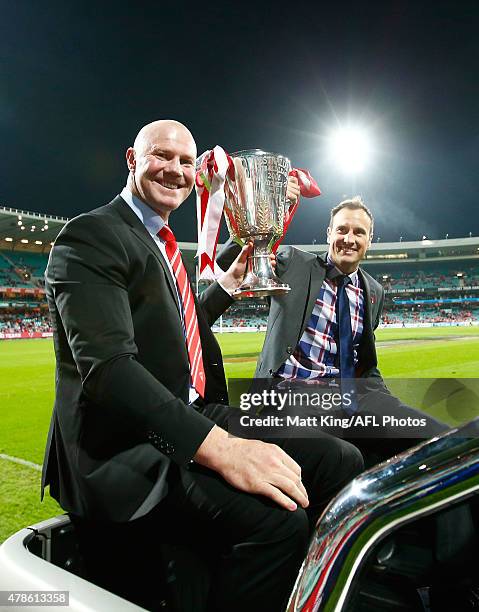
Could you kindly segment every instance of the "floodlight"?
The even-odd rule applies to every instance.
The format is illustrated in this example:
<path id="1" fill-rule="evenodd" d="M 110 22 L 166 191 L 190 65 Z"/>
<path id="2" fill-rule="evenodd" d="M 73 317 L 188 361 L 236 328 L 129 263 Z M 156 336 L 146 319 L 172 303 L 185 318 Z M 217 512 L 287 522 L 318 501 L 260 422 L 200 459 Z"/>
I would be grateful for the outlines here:
<path id="1" fill-rule="evenodd" d="M 348 125 L 340 128 L 330 136 L 331 153 L 333 160 L 345 174 L 358 174 L 367 166 L 371 156 L 371 144 L 370 139 L 365 129 L 359 126 Z"/>

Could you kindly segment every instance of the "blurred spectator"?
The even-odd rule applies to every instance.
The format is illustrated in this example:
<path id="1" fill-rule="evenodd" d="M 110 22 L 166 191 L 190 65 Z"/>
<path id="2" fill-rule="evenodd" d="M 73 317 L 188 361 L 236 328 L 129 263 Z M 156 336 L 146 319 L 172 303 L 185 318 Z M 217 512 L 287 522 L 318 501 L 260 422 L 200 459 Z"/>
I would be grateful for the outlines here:
<path id="1" fill-rule="evenodd" d="M 52 332 L 49 316 L 37 314 L 0 314 L 0 332 L 5 333 L 41 332 Z"/>

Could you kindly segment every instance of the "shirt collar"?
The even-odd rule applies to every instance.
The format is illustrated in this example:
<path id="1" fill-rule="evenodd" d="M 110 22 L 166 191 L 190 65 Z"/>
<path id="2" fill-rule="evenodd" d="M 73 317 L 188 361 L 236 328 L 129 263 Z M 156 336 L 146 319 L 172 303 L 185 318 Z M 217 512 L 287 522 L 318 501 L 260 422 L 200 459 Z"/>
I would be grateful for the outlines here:
<path id="1" fill-rule="evenodd" d="M 154 237 L 157 236 L 158 232 L 162 229 L 165 223 L 161 216 L 157 213 L 149 206 L 136 196 L 125 186 L 120 194 L 120 195 L 144 225 L 149 233 Z"/>
<path id="2" fill-rule="evenodd" d="M 328 278 L 334 279 L 345 274 L 339 270 L 328 254 L 326 260 L 328 271 L 332 272 L 328 274 Z M 351 280 L 351 285 L 359 286 L 359 282 L 358 269 L 354 270 L 356 271 L 350 273 L 347 275 Z"/>

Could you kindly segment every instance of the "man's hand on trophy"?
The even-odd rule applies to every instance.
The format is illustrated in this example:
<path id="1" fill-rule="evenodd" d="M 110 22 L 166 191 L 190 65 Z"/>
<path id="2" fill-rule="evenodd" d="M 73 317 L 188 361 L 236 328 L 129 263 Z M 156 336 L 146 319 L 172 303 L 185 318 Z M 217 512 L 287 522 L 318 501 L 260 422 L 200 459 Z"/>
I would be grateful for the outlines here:
<path id="1" fill-rule="evenodd" d="M 300 188 L 299 183 L 297 178 L 293 176 L 289 176 L 287 182 L 286 197 L 292 205 L 296 204 L 300 195 Z"/>
<path id="2" fill-rule="evenodd" d="M 239 254 L 227 270 L 221 275 L 217 279 L 221 286 L 229 293 L 231 293 L 240 286 L 246 273 L 248 257 L 252 252 L 253 246 L 253 242 L 251 241 L 244 245 Z M 276 266 L 276 255 L 272 252 L 269 256 L 273 270 Z"/>

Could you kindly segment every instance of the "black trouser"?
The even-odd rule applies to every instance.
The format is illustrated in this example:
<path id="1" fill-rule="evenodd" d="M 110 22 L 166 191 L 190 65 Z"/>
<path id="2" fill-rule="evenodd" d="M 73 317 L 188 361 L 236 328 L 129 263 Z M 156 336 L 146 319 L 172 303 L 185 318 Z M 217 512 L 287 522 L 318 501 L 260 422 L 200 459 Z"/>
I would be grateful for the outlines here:
<path id="1" fill-rule="evenodd" d="M 184 542 L 197 558 L 202 567 L 207 566 L 211 581 L 206 609 L 210 611 L 251 612 L 280 612 L 284 610 L 298 572 L 306 554 L 311 532 L 321 512 L 333 496 L 364 468 L 361 454 L 352 444 L 321 432 L 316 432 L 315 437 L 267 441 L 281 446 L 302 468 L 302 478 L 310 499 L 310 506 L 306 511 L 300 508 L 293 512 L 283 509 L 263 496 L 247 494 L 232 487 L 214 472 L 193 462 L 185 469 L 172 464 L 168 481 L 168 495 L 149 515 L 125 525 L 113 526 L 111 530 L 104 524 L 75 520 L 81 531 L 84 547 L 103 549 L 111 542 L 111 536 L 128 540 L 133 548 L 133 558 L 138 559 L 137 571 L 146 572 L 150 581 L 154 576 L 151 571 L 152 555 L 144 548 L 150 567 L 145 569 L 141 554 L 142 546 L 157 552 L 166 541 L 175 546 Z M 218 405 L 208 405 L 197 409 L 226 429 L 228 416 L 233 409 Z M 200 612 L 201 606 L 193 601 L 195 595 L 184 591 L 180 597 L 179 609 L 186 610 L 190 604 L 195 612 Z M 208 590 L 199 586 L 194 593 Z M 115 584 L 108 587 L 115 591 Z"/>
<path id="2" fill-rule="evenodd" d="M 318 435 L 318 430 L 350 442 L 360 450 L 368 468 L 399 453 L 435 436 L 443 434 L 451 428 L 447 424 L 422 411 L 407 405 L 387 391 L 381 379 L 354 379 L 343 384 L 336 380 L 325 378 L 312 381 L 272 379 L 255 379 L 254 393 L 273 389 L 288 400 L 280 414 L 297 415 L 304 417 L 314 417 L 319 425 L 312 435 Z M 341 406 L 341 397 L 345 397 L 353 389 L 357 396 L 354 411 Z M 279 414 L 277 408 L 270 408 L 267 413 L 262 409 L 263 414 Z M 299 403 L 293 400 L 295 396 L 300 397 Z M 324 402 L 324 398 L 329 398 L 329 404 Z M 332 403 L 332 397 L 340 399 Z M 387 423 L 385 416 L 393 420 Z"/>
<path id="3" fill-rule="evenodd" d="M 370 467 L 395 455 L 413 447 L 428 439 L 443 434 L 451 428 L 447 424 L 418 409 L 413 408 L 403 403 L 396 397 L 382 390 L 378 389 L 363 396 L 359 404 L 360 414 L 364 416 L 374 416 L 380 423 L 382 416 L 387 415 L 402 421 L 409 418 L 414 422 L 421 421 L 426 422 L 424 426 L 414 428 L 409 426 L 386 425 L 378 427 L 363 428 L 359 427 L 354 430 L 345 431 L 344 438 L 349 440 L 361 450 L 367 467 Z"/>

